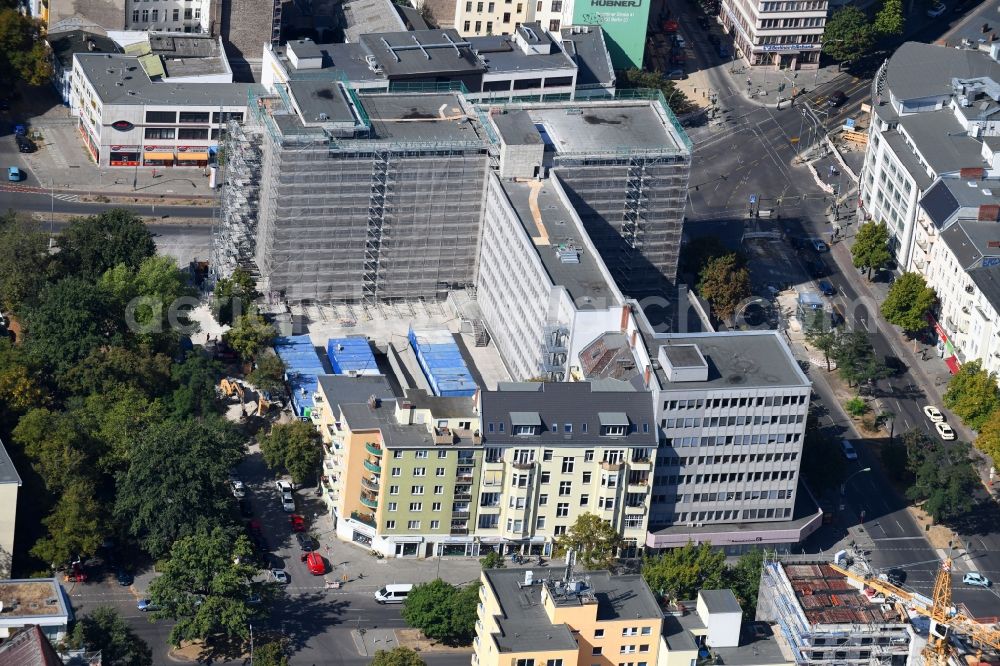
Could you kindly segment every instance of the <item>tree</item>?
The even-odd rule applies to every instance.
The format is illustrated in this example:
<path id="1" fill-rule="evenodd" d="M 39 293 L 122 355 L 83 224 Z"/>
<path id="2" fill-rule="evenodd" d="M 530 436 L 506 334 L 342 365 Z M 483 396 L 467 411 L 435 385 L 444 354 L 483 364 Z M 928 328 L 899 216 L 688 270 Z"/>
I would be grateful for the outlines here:
<path id="1" fill-rule="evenodd" d="M 645 559 L 642 566 L 642 576 L 653 592 L 664 598 L 674 600 L 687 600 L 695 598 L 699 590 L 722 588 L 725 569 L 725 553 L 713 550 L 710 544 L 704 543 L 697 546 L 689 542 L 684 547 L 671 549 L 659 555 Z"/>
<path id="2" fill-rule="evenodd" d="M 840 375 L 850 386 L 871 382 L 887 377 L 890 373 L 883 360 L 877 356 L 869 336 L 866 331 L 859 329 L 839 335 L 832 356 L 837 363 Z"/>
<path id="3" fill-rule="evenodd" d="M 625 70 L 624 77 L 618 81 L 621 88 L 634 88 L 660 90 L 666 99 L 671 110 L 678 115 L 687 113 L 693 110 L 694 106 L 687 96 L 676 85 L 674 81 L 665 78 L 661 71 L 649 71 L 636 68 Z"/>
<path id="4" fill-rule="evenodd" d="M 35 371 L 22 349 L 13 345 L 9 339 L 0 337 L 0 427 L 2 432 L 9 432 L 16 422 L 16 418 L 31 408 L 44 405 L 47 397 L 36 379 Z"/>
<path id="5" fill-rule="evenodd" d="M 130 316 L 128 323 L 134 334 L 147 341 L 176 339 L 177 333 L 171 330 L 171 314 L 179 325 L 191 326 L 185 315 L 189 307 L 180 299 L 193 296 L 195 292 L 188 284 L 187 276 L 181 272 L 173 258 L 165 256 L 152 256 L 144 259 L 136 269 L 122 263 L 106 271 L 101 277 L 99 283 L 103 289 L 114 296 L 122 312 Z"/>
<path id="6" fill-rule="evenodd" d="M 123 319 L 120 314 L 113 311 L 111 299 L 103 290 L 91 283 L 76 277 L 69 277 L 47 286 L 42 291 L 37 302 L 24 310 L 24 320 L 27 330 L 25 344 L 28 351 L 41 365 L 54 370 L 66 370 L 99 347 L 119 345 L 123 340 Z"/>
<path id="7" fill-rule="evenodd" d="M 41 292 L 49 276 L 50 256 L 48 252 L 49 238 L 34 220 L 17 215 L 8 215 L 0 218 L 0 306 L 6 311 L 19 313 L 23 304 L 31 300 Z"/>
<path id="8" fill-rule="evenodd" d="M 885 300 L 881 306 L 881 312 L 887 321 L 902 328 L 907 335 L 911 337 L 928 326 L 926 316 L 937 300 L 937 295 L 933 288 L 928 287 L 923 276 L 913 272 L 907 272 L 894 281 Z"/>
<path id="9" fill-rule="evenodd" d="M 869 221 L 859 226 L 855 236 L 855 241 L 851 249 L 853 264 L 856 268 L 866 271 L 868 280 L 871 280 L 871 270 L 879 268 L 892 259 L 888 248 L 889 234 L 887 226 L 883 223 L 878 223 L 874 221 Z"/>
<path id="10" fill-rule="evenodd" d="M 479 559 L 480 563 L 483 570 L 491 569 L 504 568 L 506 567 L 505 563 L 505 559 L 502 555 L 495 551 L 491 551 L 485 556 Z"/>
<path id="11" fill-rule="evenodd" d="M 716 316 L 721 320 L 730 320 L 740 303 L 751 295 L 751 289 L 749 271 L 736 253 L 730 253 L 710 260 L 706 263 L 699 276 L 698 290 L 700 295 L 710 302 Z"/>
<path id="12" fill-rule="evenodd" d="M 924 510 L 937 522 L 948 521 L 967 513 L 975 503 L 975 490 L 979 484 L 979 480 L 968 459 L 970 448 L 965 442 L 958 442 L 946 447 L 940 441 L 932 439 L 925 434 L 916 430 L 905 434 L 902 439 L 907 448 L 908 469 L 914 474 L 914 480 L 906 491 L 906 496 L 916 502 L 922 502 Z"/>
<path id="13" fill-rule="evenodd" d="M 137 635 L 116 609 L 108 606 L 100 606 L 78 619 L 68 640 L 68 644 L 71 648 L 89 651 L 100 651 L 102 663 L 112 664 L 116 666 L 148 666 L 152 664 L 152 652 L 148 644 Z"/>
<path id="14" fill-rule="evenodd" d="M 61 373 L 58 379 L 58 387 L 66 395 L 85 396 L 95 394 L 108 394 L 122 388 L 134 388 L 145 395 L 158 396 L 169 386 L 171 373 L 171 359 L 167 355 L 154 353 L 147 348 L 133 350 L 125 347 L 109 346 L 93 349 L 87 356 Z"/>
<path id="15" fill-rule="evenodd" d="M 269 468 L 276 471 L 287 471 L 295 484 L 304 483 L 315 471 L 320 462 L 322 454 L 318 432 L 310 423 L 299 421 L 275 424 L 269 433 L 259 439 L 261 452 Z"/>
<path id="16" fill-rule="evenodd" d="M 59 496 L 54 511 L 42 521 L 49 535 L 36 542 L 30 551 L 32 555 L 50 563 L 55 567 L 69 562 L 76 556 L 95 554 L 109 532 L 104 517 L 107 509 L 96 498 L 94 484 L 87 479 L 73 479 Z"/>
<path id="17" fill-rule="evenodd" d="M 708 235 L 694 237 L 683 245 L 680 258 L 681 273 L 689 273 L 698 276 L 709 261 L 734 252 L 730 249 L 715 235 Z M 742 263 L 746 262 L 741 253 L 736 252 Z"/>
<path id="18" fill-rule="evenodd" d="M 90 464 L 88 441 L 78 423 L 68 413 L 37 407 L 26 413 L 12 432 L 13 441 L 20 446 L 32 461 L 32 466 L 42 479 L 47 489 L 55 493 L 63 492 L 73 481 L 84 477 Z"/>
<path id="19" fill-rule="evenodd" d="M 254 666 L 289 666 L 288 658 L 283 641 L 272 641 L 261 645 L 255 648 L 254 653 Z"/>
<path id="20" fill-rule="evenodd" d="M 171 378 L 177 386 L 172 393 L 171 402 L 175 415 L 182 417 L 215 413 L 220 409 L 216 394 L 216 387 L 223 373 L 221 365 L 215 361 L 199 354 L 190 354 L 180 363 L 174 364 L 171 369 Z"/>
<path id="21" fill-rule="evenodd" d="M 80 405 L 72 410 L 71 415 L 86 433 L 92 444 L 92 455 L 96 468 L 105 474 L 114 475 L 125 472 L 133 458 L 133 448 L 146 428 L 163 422 L 168 416 L 168 411 L 160 400 L 152 399 L 137 388 L 122 386 L 107 393 L 93 394 L 85 398 Z"/>
<path id="22" fill-rule="evenodd" d="M 369 666 L 426 666 L 426 664 L 415 650 L 405 647 L 397 647 L 390 651 L 382 650 L 375 651 L 374 659 Z"/>
<path id="23" fill-rule="evenodd" d="M 870 410 L 869 406 L 864 399 L 858 396 L 856 396 L 845 402 L 845 410 L 852 416 L 857 417 L 861 417 Z"/>
<path id="24" fill-rule="evenodd" d="M 42 28 L 41 24 L 30 17 L 18 11 L 18 6 L 11 3 L 0 11 L 0 81 L 9 91 L 19 80 L 36 87 L 43 85 L 50 81 L 53 71 L 45 41 L 41 36 Z"/>
<path id="25" fill-rule="evenodd" d="M 173 543 L 164 572 L 150 583 L 149 593 L 151 600 L 162 609 L 153 613 L 154 619 L 170 618 L 177 621 L 170 633 L 170 641 L 174 646 L 185 640 L 202 640 L 218 636 L 245 639 L 249 638 L 249 624 L 262 615 L 261 606 L 249 603 L 251 592 L 251 581 L 260 571 L 250 563 L 253 559 L 253 547 L 246 535 L 233 536 L 231 532 L 217 526 L 209 530 L 203 527 Z"/>
<path id="26" fill-rule="evenodd" d="M 874 30 L 880 37 L 892 37 L 902 35 L 904 30 L 905 23 L 905 19 L 901 0 L 883 0 L 882 7 L 875 16 L 874 25 Z"/>
<path id="27" fill-rule="evenodd" d="M 276 334 L 274 327 L 268 323 L 264 319 L 256 310 L 252 310 L 236 318 L 232 328 L 224 334 L 223 339 L 244 361 L 252 360 L 257 354 L 262 349 L 272 341 Z"/>
<path id="28" fill-rule="evenodd" d="M 252 276 L 242 268 L 237 268 L 229 278 L 221 278 L 217 281 L 213 294 L 211 305 L 213 314 L 218 322 L 223 325 L 232 325 L 237 316 L 250 310 L 253 302 L 257 294 Z"/>
<path id="29" fill-rule="evenodd" d="M 814 347 L 823 352 L 828 372 L 831 372 L 831 360 L 832 354 L 837 347 L 839 335 L 838 330 L 828 325 L 828 315 L 824 309 L 818 309 L 808 314 L 805 324 L 805 333 L 807 341 Z"/>
<path id="30" fill-rule="evenodd" d="M 198 420 L 170 418 L 137 433 L 131 438 L 131 460 L 127 471 L 118 475 L 114 514 L 140 542 L 145 551 L 155 558 L 164 556 L 176 540 L 194 533 L 200 526 L 224 524 L 231 509 L 231 499 L 225 485 L 229 469 L 240 461 L 244 453 L 243 439 L 232 425 L 218 417 L 204 417 Z"/>
<path id="31" fill-rule="evenodd" d="M 97 215 L 72 220 L 56 241 L 59 248 L 58 261 L 65 275 L 74 275 L 93 281 L 98 280 L 105 272 L 121 263 L 130 269 L 138 269 L 144 260 L 156 254 L 156 248 L 152 236 L 142 219 L 127 209 L 110 209 Z"/>
<path id="32" fill-rule="evenodd" d="M 874 31 L 864 12 L 853 5 L 847 5 L 833 13 L 826 23 L 823 39 L 822 51 L 839 62 L 852 62 L 860 59 L 867 55 L 874 45 L 875 39 Z"/>
<path id="33" fill-rule="evenodd" d="M 450 643 L 468 642 L 473 637 L 475 629 L 476 607 L 478 603 L 478 584 L 458 589 L 439 578 L 428 583 L 420 584 L 414 587 L 403 604 L 402 617 L 411 626 L 418 628 L 429 638 Z"/>
<path id="34" fill-rule="evenodd" d="M 764 560 L 764 550 L 753 548 L 740 556 L 735 564 L 727 569 L 725 575 L 725 584 L 731 588 L 741 605 L 744 619 L 751 621 L 755 618 L 759 586 Z"/>
<path id="35" fill-rule="evenodd" d="M 586 512 L 580 515 L 563 536 L 557 540 L 556 546 L 559 553 L 563 554 L 572 549 L 574 553 L 576 562 L 588 570 L 607 569 L 612 566 L 621 538 L 620 534 L 609 522 L 590 512 Z"/>
<path id="36" fill-rule="evenodd" d="M 285 366 L 277 354 L 263 353 L 257 355 L 255 367 L 248 377 L 251 384 L 259 390 L 271 394 L 281 392 L 284 388 L 284 380 Z"/>
<path id="37" fill-rule="evenodd" d="M 992 459 L 994 467 L 1000 468 L 1000 410 L 994 410 L 983 423 L 979 431 L 975 444 L 977 448 Z"/>
<path id="38" fill-rule="evenodd" d="M 983 370 L 981 360 L 974 360 L 962 365 L 957 373 L 952 376 L 944 396 L 944 405 L 958 415 L 969 428 L 978 431 L 990 416 L 1000 405 L 1000 391 L 997 384 L 997 374 Z"/>

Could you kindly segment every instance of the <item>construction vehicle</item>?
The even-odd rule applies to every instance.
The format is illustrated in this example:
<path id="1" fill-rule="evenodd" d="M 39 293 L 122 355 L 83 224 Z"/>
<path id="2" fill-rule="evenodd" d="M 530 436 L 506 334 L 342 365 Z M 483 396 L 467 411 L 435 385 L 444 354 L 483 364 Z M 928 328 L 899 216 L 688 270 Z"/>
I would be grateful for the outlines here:
<path id="1" fill-rule="evenodd" d="M 243 388 L 239 381 L 233 378 L 225 378 L 220 381 L 219 388 L 223 396 L 231 398 L 235 395 L 239 398 L 241 404 L 244 404 L 245 400 L 245 393 Z"/>
<path id="2" fill-rule="evenodd" d="M 932 599 L 928 599 L 922 595 L 908 591 L 885 580 L 881 580 L 865 567 L 860 571 L 839 563 L 837 555 L 830 567 L 847 578 L 888 597 L 895 598 L 902 606 L 930 619 L 928 642 L 922 653 L 925 666 L 947 666 L 952 650 L 948 640 L 949 631 L 959 634 L 977 647 L 979 659 L 985 647 L 1000 651 L 1000 632 L 993 625 L 983 624 L 961 613 L 952 605 L 951 590 L 951 576 L 953 561 L 950 553 L 943 562 L 936 576 Z"/>

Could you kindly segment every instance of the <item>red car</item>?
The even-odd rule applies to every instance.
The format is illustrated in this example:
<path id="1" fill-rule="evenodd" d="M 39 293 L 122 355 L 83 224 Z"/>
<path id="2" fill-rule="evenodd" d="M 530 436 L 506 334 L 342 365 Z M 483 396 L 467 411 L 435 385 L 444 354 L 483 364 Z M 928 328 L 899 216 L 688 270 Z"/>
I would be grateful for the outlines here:
<path id="1" fill-rule="evenodd" d="M 305 532 L 306 530 L 305 520 L 303 516 L 296 514 L 292 514 L 290 517 L 290 522 L 291 528 L 293 532 Z"/>
<path id="2" fill-rule="evenodd" d="M 670 34 L 677 32 L 679 28 L 679 23 L 674 20 L 668 20 L 663 23 L 662 27 L 665 33 Z"/>
<path id="3" fill-rule="evenodd" d="M 311 552 L 306 557 L 306 562 L 308 570 L 314 575 L 323 575 L 327 572 L 326 562 L 320 554 L 316 552 Z"/>

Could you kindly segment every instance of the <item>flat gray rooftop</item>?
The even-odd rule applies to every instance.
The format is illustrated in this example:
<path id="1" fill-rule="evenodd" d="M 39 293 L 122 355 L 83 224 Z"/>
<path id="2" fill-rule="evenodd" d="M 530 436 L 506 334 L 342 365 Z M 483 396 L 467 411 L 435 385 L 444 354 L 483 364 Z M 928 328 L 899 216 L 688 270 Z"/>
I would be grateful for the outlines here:
<path id="1" fill-rule="evenodd" d="M 394 9 L 394 4 L 389 0 L 348 0 L 342 3 L 343 14 L 347 24 L 344 31 L 346 39 L 351 42 L 359 42 L 365 34 L 401 31 L 405 31 L 406 27 L 402 20 Z"/>
<path id="2" fill-rule="evenodd" d="M 770 666 L 776 664 L 793 663 L 788 654 L 784 654 L 770 627 L 763 623 L 746 623 L 741 633 L 739 646 L 734 648 L 711 648 L 712 652 L 720 656 L 723 664 L 737 664 L 741 666 Z M 664 617 L 663 636 L 669 648 L 673 650 L 696 650 L 698 645 L 693 636 L 696 631 L 698 635 L 704 635 L 706 628 L 698 614 L 694 612 L 689 612 L 679 616 L 672 615 Z M 684 603 L 687 608 L 694 608 L 696 603 L 692 600 Z M 757 633 L 751 630 L 757 628 Z"/>
<path id="3" fill-rule="evenodd" d="M 696 367 L 704 367 L 704 362 L 702 357 L 698 352 L 695 345 L 672 344 L 665 347 L 665 353 L 667 357 L 674 366 L 687 368 Z"/>
<path id="4" fill-rule="evenodd" d="M 904 129 L 918 149 L 920 154 L 934 172 L 939 175 L 971 167 L 988 167 L 981 154 L 981 142 L 970 136 L 955 117 L 951 109 L 943 109 L 939 111 L 920 113 L 903 116 L 899 120 L 899 125 Z"/>
<path id="5" fill-rule="evenodd" d="M 903 167 L 914 180 L 918 189 L 925 190 L 933 183 L 933 179 L 928 175 L 926 167 L 921 164 L 906 141 L 905 137 L 894 129 L 883 131 L 881 135 Z"/>
<path id="6" fill-rule="evenodd" d="M 334 122 L 352 122 L 356 120 L 346 97 L 346 93 L 338 82 L 315 80 L 291 80 L 289 84 L 289 88 L 295 101 L 301 112 L 305 122 L 323 122 L 328 120 Z M 325 114 L 325 118 L 321 118 L 321 114 Z"/>
<path id="7" fill-rule="evenodd" d="M 104 104 L 137 105 L 246 106 L 248 99 L 248 92 L 252 86 L 263 95 L 263 88 L 257 84 L 221 83 L 176 83 L 151 81 L 136 57 L 117 55 L 88 53 L 75 55 L 83 71 Z M 117 85 L 120 81 L 126 85 Z"/>
<path id="8" fill-rule="evenodd" d="M 4 446 L 2 441 L 0 441 L 0 484 L 14 484 L 21 485 L 21 480 Z"/>
<path id="9" fill-rule="evenodd" d="M 581 26 L 570 28 L 563 28 L 561 32 L 563 48 L 578 67 L 576 87 L 603 86 L 610 86 L 614 84 L 616 79 L 604 37 L 603 29 L 598 26 Z"/>
<path id="10" fill-rule="evenodd" d="M 967 79 L 982 76 L 990 76 L 1000 82 L 1000 64 L 990 58 L 988 53 L 976 50 L 948 48 L 942 46 L 915 42 L 906 42 L 899 47 L 890 58 L 886 72 L 886 85 L 896 98 L 905 100 L 951 94 L 951 78 Z M 994 7 L 991 23 L 998 18 Z M 978 28 L 982 23 L 973 23 Z"/>
<path id="11" fill-rule="evenodd" d="M 361 103 L 370 118 L 376 138 L 404 142 L 473 142 L 485 144 L 478 128 L 478 122 L 468 118 L 459 98 L 452 94 L 426 94 L 404 95 L 361 95 Z"/>
<path id="12" fill-rule="evenodd" d="M 342 73 L 351 82 L 384 81 L 386 77 L 373 71 L 369 66 L 366 59 L 370 52 L 360 43 L 315 44 L 323 57 L 321 69 L 297 69 L 288 58 L 288 46 L 275 47 L 274 52 L 284 67 L 290 80 L 306 79 L 315 80 L 339 81 Z"/>
<path id="13" fill-rule="evenodd" d="M 976 209 L 985 205 L 1000 205 L 1000 179 L 969 180 L 950 178 L 939 179 L 920 199 L 920 203 L 939 229 L 957 212 L 963 209 Z"/>
<path id="14" fill-rule="evenodd" d="M 647 345 L 653 358 L 659 355 L 659 348 L 666 344 L 675 345 L 696 344 L 709 365 L 708 380 L 703 382 L 669 382 L 662 367 L 657 369 L 657 376 L 664 390 L 733 389 L 764 387 L 801 387 L 810 385 L 810 381 L 802 372 L 778 333 L 774 331 L 750 331 L 744 332 L 688 334 L 672 334 L 665 337 L 646 337 Z"/>
<path id="15" fill-rule="evenodd" d="M 705 605 L 710 613 L 740 613 L 742 610 L 734 594 L 731 589 L 719 589 L 717 590 L 701 590 L 699 594 Z"/>
<path id="16" fill-rule="evenodd" d="M 650 102 L 632 103 L 618 101 L 611 105 L 595 105 L 582 102 L 572 105 L 561 105 L 544 108 L 533 107 L 528 110 L 535 123 L 543 125 L 550 145 L 559 153 L 573 153 L 636 149 L 676 151 L 682 147 L 672 129 L 665 124 L 665 117 L 658 113 Z"/>
<path id="17" fill-rule="evenodd" d="M 149 35 L 149 42 L 152 52 L 161 55 L 166 58 L 174 57 L 187 58 L 216 58 L 222 55 L 217 38 L 183 33 L 154 33 Z"/>
<path id="18" fill-rule="evenodd" d="M 469 37 L 468 41 L 475 49 L 486 64 L 489 72 L 511 72 L 541 70 L 569 70 L 575 67 L 573 60 L 557 44 L 553 44 L 551 53 L 543 54 L 525 54 L 514 42 L 511 35 L 494 35 L 490 36 Z"/>
<path id="19" fill-rule="evenodd" d="M 542 143 L 542 138 L 528 113 L 523 110 L 512 110 L 491 115 L 491 118 L 505 144 L 512 145 L 537 145 Z"/>
<path id="20" fill-rule="evenodd" d="M 54 55 L 63 69 L 68 70 L 72 68 L 74 53 L 120 53 L 121 49 L 114 41 L 104 35 L 86 30 L 71 30 L 66 32 L 50 33 L 47 39 Z M 90 42 L 94 45 L 93 50 L 90 49 Z"/>
<path id="21" fill-rule="evenodd" d="M 394 78 L 428 74 L 438 75 L 463 73 L 472 74 L 484 72 L 486 67 L 464 39 L 454 29 L 406 32 L 377 32 L 360 36 L 360 41 L 377 59 L 387 77 Z"/>
<path id="22" fill-rule="evenodd" d="M 565 287 L 578 310 L 602 309 L 620 304 L 621 300 L 616 290 L 601 271 L 599 256 L 584 246 L 584 233 L 573 219 L 573 213 L 564 205 L 549 181 L 542 181 L 540 188 L 538 183 L 503 181 L 502 185 L 525 231 L 531 239 L 541 261 L 553 284 Z M 576 263 L 562 261 L 560 254 L 576 258 Z"/>

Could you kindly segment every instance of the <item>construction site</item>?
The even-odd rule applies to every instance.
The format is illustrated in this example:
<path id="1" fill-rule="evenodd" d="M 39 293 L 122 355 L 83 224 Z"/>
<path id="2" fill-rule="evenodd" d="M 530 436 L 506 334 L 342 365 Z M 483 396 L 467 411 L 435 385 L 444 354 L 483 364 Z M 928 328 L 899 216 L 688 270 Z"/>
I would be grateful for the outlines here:
<path id="1" fill-rule="evenodd" d="M 932 599 L 906 589 L 901 582 L 871 568 L 863 552 L 853 548 L 836 553 L 833 562 L 783 563 L 775 559 L 765 558 L 758 596 L 757 619 L 771 623 L 785 654 L 790 655 L 796 664 L 948 666 L 997 664 L 1000 636 L 994 618 L 976 620 L 951 603 L 951 575 L 953 564 L 950 556 L 941 562 Z"/>
<path id="2" fill-rule="evenodd" d="M 354 90 L 344 82 L 297 80 L 275 85 L 276 93 L 251 98 L 246 124 L 232 124 L 227 135 L 220 219 L 214 234 L 213 269 L 216 277 L 228 276 L 238 265 L 250 271 L 273 303 L 375 303 L 444 299 L 453 291 L 474 289 L 479 262 L 488 172 L 498 171 L 506 153 L 531 142 L 540 148 L 528 179 L 558 173 L 581 220 L 618 283 L 633 294 L 651 291 L 675 279 L 692 145 L 658 91 L 625 91 L 612 100 L 540 102 L 476 105 L 467 99 L 461 82 L 430 85 L 428 92 L 370 93 Z M 494 119 L 512 110 L 527 111 L 530 137 L 506 138 Z"/>

